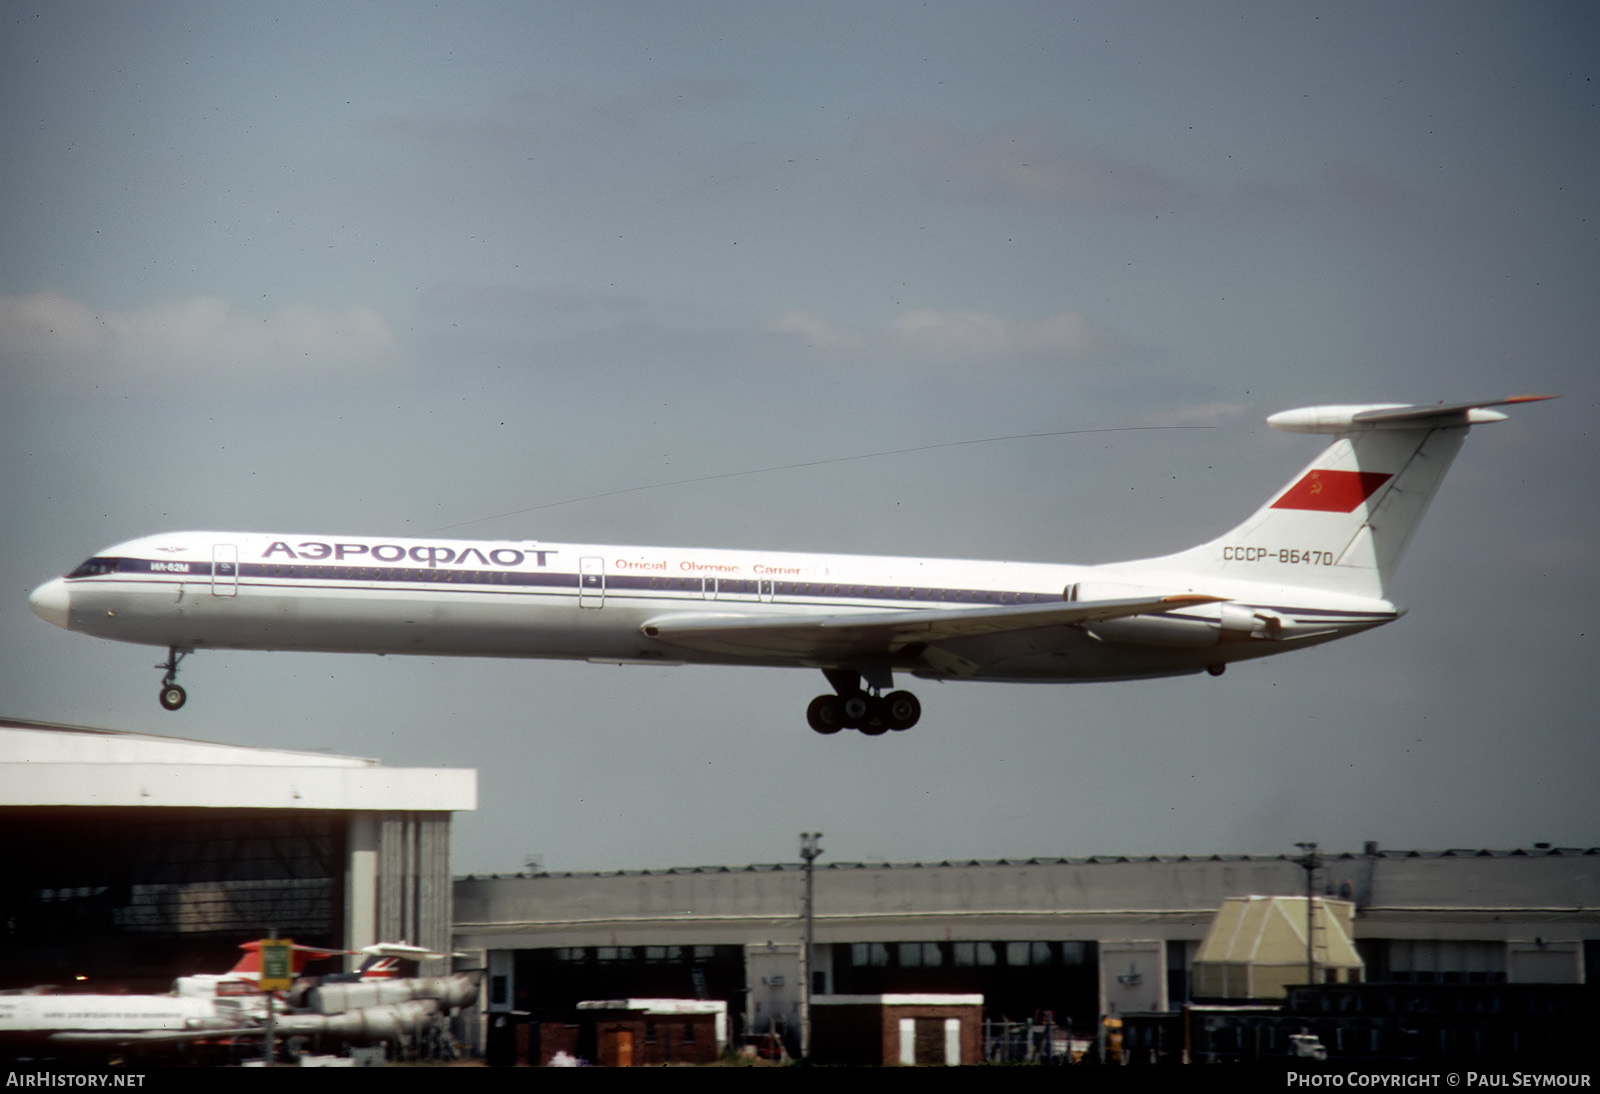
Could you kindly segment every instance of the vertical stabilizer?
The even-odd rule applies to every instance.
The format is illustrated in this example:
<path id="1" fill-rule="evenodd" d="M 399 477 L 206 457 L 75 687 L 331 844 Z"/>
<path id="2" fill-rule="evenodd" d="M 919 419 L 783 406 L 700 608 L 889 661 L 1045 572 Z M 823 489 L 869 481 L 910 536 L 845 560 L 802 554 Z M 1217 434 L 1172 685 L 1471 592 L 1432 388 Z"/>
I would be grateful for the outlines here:
<path id="1" fill-rule="evenodd" d="M 1473 424 L 1503 420 L 1505 415 L 1483 408 L 1544 398 L 1549 396 L 1515 396 L 1493 402 L 1430 407 L 1393 405 L 1315 407 L 1283 412 L 1268 419 L 1269 425 L 1290 431 L 1335 434 L 1339 437 L 1251 517 L 1223 536 L 1197 548 L 1151 562 L 1192 573 L 1382 598 L 1414 532 Z"/>

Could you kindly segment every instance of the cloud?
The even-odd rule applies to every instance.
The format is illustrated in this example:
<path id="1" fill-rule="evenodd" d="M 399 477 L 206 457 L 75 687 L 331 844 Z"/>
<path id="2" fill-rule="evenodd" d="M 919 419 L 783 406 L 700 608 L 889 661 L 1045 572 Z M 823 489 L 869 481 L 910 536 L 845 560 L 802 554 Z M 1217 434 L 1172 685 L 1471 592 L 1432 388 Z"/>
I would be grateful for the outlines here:
<path id="1" fill-rule="evenodd" d="M 903 313 L 895 319 L 890 329 L 894 337 L 904 345 L 927 354 L 976 361 L 993 361 L 1021 356 L 1080 357 L 1090 351 L 1091 339 L 1086 320 L 1076 313 L 1063 312 L 1032 323 L 1018 323 L 990 313 L 963 310 L 942 312 L 931 309 L 917 309 Z"/>
<path id="2" fill-rule="evenodd" d="M 492 322 L 539 327 L 555 322 L 610 322 L 635 319 L 645 313 L 647 301 L 637 296 L 619 293 L 557 286 L 532 288 L 505 284 L 452 281 L 436 284 L 423 294 L 423 303 L 428 309 L 449 318 L 459 317 L 474 322 Z"/>
<path id="3" fill-rule="evenodd" d="M 991 363 L 1025 357 L 1072 359 L 1089 356 L 1097 342 L 1085 317 L 1067 310 L 1034 322 L 1021 322 L 991 313 L 971 310 L 943 311 L 925 308 L 908 310 L 895 317 L 885 329 L 875 332 L 859 332 L 841 328 L 801 310 L 787 311 L 770 325 L 772 331 L 802 338 L 809 346 L 837 353 L 898 351 L 921 358 L 974 363 Z"/>
<path id="4" fill-rule="evenodd" d="M 1093 146 L 1064 139 L 1045 123 L 1029 123 L 972 133 L 944 123 L 917 119 L 884 117 L 863 125 L 863 140 L 900 163 L 913 166 L 928 186 L 982 200 L 1019 201 L 1059 207 L 1074 206 L 1144 211 L 1167 207 L 1181 195 L 1177 181 L 1151 164 L 1129 159 Z"/>
<path id="5" fill-rule="evenodd" d="M 867 339 L 861 334 L 832 325 L 802 310 L 791 310 L 778 317 L 770 326 L 772 332 L 796 336 L 813 347 L 835 352 L 852 352 L 865 346 Z"/>
<path id="6" fill-rule="evenodd" d="M 1145 417 L 1141 424 L 1165 426 L 1211 426 L 1220 425 L 1235 419 L 1248 412 L 1251 408 L 1247 404 L 1212 402 L 1178 407 Z"/>
<path id="7" fill-rule="evenodd" d="M 257 371 L 290 366 L 345 369 L 382 363 L 397 356 L 399 346 L 384 317 L 374 309 L 359 307 L 332 309 L 300 304 L 287 305 L 262 314 L 247 312 L 221 299 L 206 296 L 160 303 L 141 308 L 98 310 L 62 294 L 43 293 L 22 297 L 0 296 L 0 350 L 14 365 L 120 373 L 226 370 Z"/>
<path id="8" fill-rule="evenodd" d="M 1596 560 L 1597 552 L 1593 543 L 1588 540 L 1573 536 L 1547 536 L 1518 542 L 1518 548 L 1524 561 L 1531 567 L 1540 572 L 1592 569 Z"/>
<path id="9" fill-rule="evenodd" d="M 559 163 L 563 170 L 570 170 L 572 154 L 592 155 L 642 133 L 654 133 L 701 109 L 718 107 L 738 97 L 742 86 L 728 80 L 686 79 L 654 81 L 633 87 L 599 90 L 574 84 L 554 84 L 520 90 L 494 98 L 473 110 L 432 115 L 394 116 L 382 121 L 380 126 L 405 138 L 418 139 L 430 149 L 470 147 L 481 151 L 496 150 L 522 163 L 537 159 Z"/>
<path id="10" fill-rule="evenodd" d="M 1352 206 L 1372 212 L 1403 213 L 1414 211 L 1419 206 L 1415 193 L 1389 176 L 1361 166 L 1345 163 L 1333 163 L 1325 166 L 1322 173 L 1323 180 L 1333 193 Z"/>

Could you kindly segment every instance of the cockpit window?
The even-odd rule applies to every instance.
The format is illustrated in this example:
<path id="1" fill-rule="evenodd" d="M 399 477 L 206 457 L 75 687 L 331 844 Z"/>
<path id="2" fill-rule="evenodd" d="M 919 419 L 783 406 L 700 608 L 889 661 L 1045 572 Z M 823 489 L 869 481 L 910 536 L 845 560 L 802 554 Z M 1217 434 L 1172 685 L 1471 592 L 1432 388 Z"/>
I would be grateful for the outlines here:
<path id="1" fill-rule="evenodd" d="M 87 560 L 66 576 L 70 578 L 80 578 L 118 572 L 119 560 L 113 558 L 95 557 Z"/>

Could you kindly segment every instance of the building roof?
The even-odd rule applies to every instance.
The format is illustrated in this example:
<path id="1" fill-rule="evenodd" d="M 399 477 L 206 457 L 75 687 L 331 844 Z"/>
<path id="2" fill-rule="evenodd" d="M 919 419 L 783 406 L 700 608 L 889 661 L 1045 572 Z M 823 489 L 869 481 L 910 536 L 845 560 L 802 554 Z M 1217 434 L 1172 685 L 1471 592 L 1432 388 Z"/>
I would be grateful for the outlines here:
<path id="1" fill-rule="evenodd" d="M 956 867 L 1007 867 L 1158 863 L 1299 863 L 1300 856 L 1291 854 L 1216 854 L 1124 855 L 1096 855 L 1077 857 L 1032 857 L 944 860 L 936 862 L 817 862 L 815 869 L 829 871 L 896 870 L 921 870 Z M 1533 858 L 1600 857 L 1600 847 L 1557 847 L 1537 843 L 1531 848 L 1499 849 L 1394 850 L 1373 848 L 1369 851 L 1321 852 L 1324 863 L 1357 861 L 1368 858 L 1384 860 L 1478 858 Z M 561 871 L 527 870 L 464 876 L 464 880 L 515 878 L 593 878 L 802 872 L 803 862 L 736 865 L 712 865 L 598 871 Z"/>
<path id="2" fill-rule="evenodd" d="M 314 752 L 259 748 L 139 733 L 0 718 L 0 806 L 108 806 L 440 811 L 476 809 L 476 772 L 470 769 L 385 767 L 376 760 Z"/>
<path id="3" fill-rule="evenodd" d="M 1218 911 L 1194 958 L 1195 963 L 1245 963 L 1254 965 L 1304 967 L 1307 960 L 1307 898 L 1276 895 L 1257 895 L 1227 899 Z M 1346 930 L 1355 912 L 1352 903 L 1313 896 L 1312 910 L 1317 913 L 1313 950 L 1315 963 L 1324 967 L 1360 968 L 1364 965 Z"/>
<path id="4" fill-rule="evenodd" d="M 623 999 L 578 1001 L 576 1008 L 580 1010 L 618 1011 L 639 1011 L 651 1014 L 726 1014 L 728 1003 L 724 1000 L 649 998 L 629 998 Z"/>
<path id="5" fill-rule="evenodd" d="M 833 994 L 812 996 L 811 1002 L 813 1006 L 958 1006 L 966 1007 L 983 1005 L 985 999 L 981 993 L 888 993 L 884 994 Z"/>

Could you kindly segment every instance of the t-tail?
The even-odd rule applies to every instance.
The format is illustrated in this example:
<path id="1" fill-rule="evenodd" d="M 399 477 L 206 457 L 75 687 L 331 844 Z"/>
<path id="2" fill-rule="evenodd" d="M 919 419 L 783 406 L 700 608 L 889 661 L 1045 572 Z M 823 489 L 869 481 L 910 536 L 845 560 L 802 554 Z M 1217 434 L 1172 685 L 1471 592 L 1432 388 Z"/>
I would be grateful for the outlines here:
<path id="1" fill-rule="evenodd" d="M 1338 439 L 1246 521 L 1210 543 L 1150 563 L 1191 574 L 1307 588 L 1382 599 L 1397 566 L 1471 426 L 1504 420 L 1506 415 L 1486 408 L 1554 398 L 1546 395 L 1518 395 L 1492 401 L 1430 406 L 1382 405 L 1324 406 L 1284 411 L 1266 419 L 1272 427 L 1288 431 L 1337 435 Z"/>

